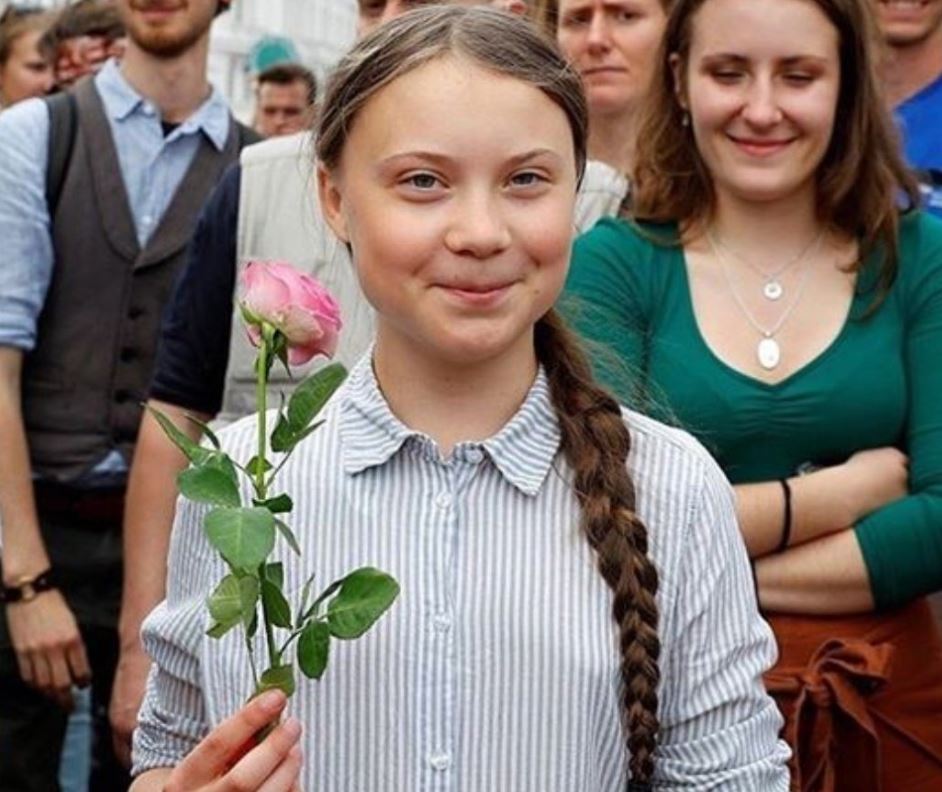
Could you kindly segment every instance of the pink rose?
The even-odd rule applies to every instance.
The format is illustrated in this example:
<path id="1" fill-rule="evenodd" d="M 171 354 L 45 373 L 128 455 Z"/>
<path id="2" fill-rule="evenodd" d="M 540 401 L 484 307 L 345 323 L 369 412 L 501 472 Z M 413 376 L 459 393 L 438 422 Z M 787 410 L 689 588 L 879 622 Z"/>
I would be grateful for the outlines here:
<path id="1" fill-rule="evenodd" d="M 241 302 L 250 341 L 257 347 L 261 341 L 261 323 L 266 322 L 284 334 L 288 345 L 288 360 L 291 365 L 302 365 L 318 354 L 331 358 L 336 350 L 341 323 L 339 307 L 328 291 L 314 278 L 297 270 L 289 264 L 275 261 L 252 261 L 247 264 L 241 279 L 243 294 Z"/>

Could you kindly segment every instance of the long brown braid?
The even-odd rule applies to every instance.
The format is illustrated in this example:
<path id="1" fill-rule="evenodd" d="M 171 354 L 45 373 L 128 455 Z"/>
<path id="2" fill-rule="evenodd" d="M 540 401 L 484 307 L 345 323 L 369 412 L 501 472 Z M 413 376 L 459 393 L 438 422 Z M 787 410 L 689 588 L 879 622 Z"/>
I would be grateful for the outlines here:
<path id="1" fill-rule="evenodd" d="M 650 789 L 658 727 L 658 697 L 660 641 L 658 635 L 658 610 L 655 598 L 658 587 L 658 573 L 648 555 L 647 529 L 635 512 L 635 489 L 626 463 L 632 442 L 618 403 L 594 382 L 587 359 L 555 311 L 550 311 L 535 326 L 536 353 L 546 372 L 561 431 L 561 448 L 574 474 L 574 487 L 582 509 L 582 529 L 597 555 L 600 572 L 613 592 L 613 616 L 620 634 L 623 715 L 627 732 L 626 742 L 630 753 L 631 789 Z"/>

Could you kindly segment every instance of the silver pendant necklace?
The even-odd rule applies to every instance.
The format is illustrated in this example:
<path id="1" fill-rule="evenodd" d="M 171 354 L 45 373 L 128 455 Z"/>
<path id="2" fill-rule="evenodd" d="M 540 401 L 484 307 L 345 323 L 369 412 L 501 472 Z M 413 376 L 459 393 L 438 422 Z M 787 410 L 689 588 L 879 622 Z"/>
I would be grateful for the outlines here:
<path id="1" fill-rule="evenodd" d="M 789 318 L 801 299 L 812 270 L 810 264 L 806 265 L 794 297 L 773 326 L 765 327 L 757 321 L 736 289 L 730 275 L 728 263 L 713 235 L 708 233 L 708 239 L 715 256 L 720 263 L 727 286 L 738 307 L 748 322 L 761 336 L 756 348 L 756 356 L 760 366 L 764 369 L 770 371 L 775 369 L 781 361 L 781 346 L 775 337 Z"/>
<path id="2" fill-rule="evenodd" d="M 796 255 L 786 263 L 773 272 L 768 272 L 740 255 L 730 248 L 720 239 L 714 235 L 712 229 L 707 232 L 713 249 L 721 248 L 726 254 L 735 258 L 758 274 L 763 279 L 762 294 L 767 300 L 778 301 L 784 296 L 785 290 L 780 278 L 789 270 L 818 248 L 824 237 L 823 230 L 815 237 Z"/>

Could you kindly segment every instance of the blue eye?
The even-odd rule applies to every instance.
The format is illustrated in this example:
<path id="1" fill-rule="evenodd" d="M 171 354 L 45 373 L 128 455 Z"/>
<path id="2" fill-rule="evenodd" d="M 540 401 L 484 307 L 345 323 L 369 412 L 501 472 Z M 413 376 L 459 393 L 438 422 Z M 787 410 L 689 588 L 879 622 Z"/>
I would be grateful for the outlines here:
<path id="1" fill-rule="evenodd" d="M 532 171 L 525 171 L 513 175 L 511 178 L 511 183 L 516 186 L 526 187 L 541 183 L 545 181 L 544 177 L 537 173 Z"/>
<path id="2" fill-rule="evenodd" d="M 429 190 L 435 188 L 439 182 L 438 178 L 429 173 L 417 173 L 408 177 L 405 181 L 408 184 L 421 190 Z"/>

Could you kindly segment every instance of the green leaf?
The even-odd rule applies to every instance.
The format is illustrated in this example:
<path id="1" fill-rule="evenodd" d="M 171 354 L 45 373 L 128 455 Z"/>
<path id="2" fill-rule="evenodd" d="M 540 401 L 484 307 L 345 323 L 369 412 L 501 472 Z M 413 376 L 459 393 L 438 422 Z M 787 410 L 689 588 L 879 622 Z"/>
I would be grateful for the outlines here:
<path id="1" fill-rule="evenodd" d="M 354 639 L 366 632 L 390 606 L 398 595 L 400 588 L 396 580 L 389 575 L 375 568 L 365 567 L 354 571 L 344 578 L 337 596 L 328 605 L 327 620 L 332 636 L 343 639 Z"/>
<path id="2" fill-rule="evenodd" d="M 258 580 L 250 576 L 239 577 L 230 574 L 223 578 L 207 601 L 209 612 L 216 623 L 209 633 L 215 637 L 214 631 L 223 633 L 240 622 L 248 624 L 254 614 L 259 594 Z"/>
<path id="3" fill-rule="evenodd" d="M 288 420 L 294 433 L 298 434 L 307 427 L 335 391 L 343 382 L 347 375 L 346 369 L 339 363 L 332 363 L 319 370 L 302 381 L 292 394 L 288 402 L 287 413 Z"/>
<path id="4" fill-rule="evenodd" d="M 345 581 L 345 579 L 340 579 L 330 584 L 318 597 L 312 604 L 310 608 L 304 613 L 304 619 L 306 620 L 316 613 L 318 608 L 326 599 L 339 590 Z M 313 574 L 311 579 L 313 581 Z"/>
<path id="5" fill-rule="evenodd" d="M 327 667 L 329 655 L 330 630 L 327 624 L 321 621 L 310 621 L 305 626 L 301 634 L 298 645 L 297 656 L 301 670 L 307 678 L 320 679 Z"/>
<path id="6" fill-rule="evenodd" d="M 213 446 L 219 451 L 221 447 L 220 442 L 217 436 L 208 424 L 190 413 L 185 413 L 184 417 L 193 424 L 198 427 L 201 431 L 210 441 Z"/>
<path id="7" fill-rule="evenodd" d="M 272 469 L 272 465 L 266 458 L 260 458 L 256 455 L 246 464 L 245 469 L 252 477 L 257 476 L 259 472 L 264 473 Z M 258 470 L 260 466 L 261 471 Z"/>
<path id="8" fill-rule="evenodd" d="M 197 502 L 226 507 L 237 507 L 241 504 L 240 494 L 237 486 L 227 474 L 217 467 L 206 465 L 192 466 L 178 474 L 177 480 L 180 491 L 185 497 Z"/>
<path id="9" fill-rule="evenodd" d="M 176 426 L 170 418 L 160 411 L 152 407 L 145 405 L 146 408 L 156 420 L 170 440 L 181 450 L 190 462 L 198 464 L 204 462 L 213 453 L 208 449 L 204 448 L 190 438 Z"/>
<path id="10" fill-rule="evenodd" d="M 289 513 L 293 508 L 293 501 L 287 493 L 282 494 L 263 501 L 254 501 L 254 505 L 264 507 L 274 514 Z"/>
<path id="11" fill-rule="evenodd" d="M 295 685 L 293 671 L 290 665 L 274 666 L 268 669 L 262 673 L 256 692 L 256 695 L 271 689 L 280 689 L 289 697 L 294 693 Z"/>
<path id="12" fill-rule="evenodd" d="M 303 587 L 300 602 L 298 608 L 296 622 L 299 624 L 303 622 L 305 618 L 305 614 L 311 591 L 315 578 L 315 573 L 310 574 Z"/>
<path id="13" fill-rule="evenodd" d="M 250 572 L 263 563 L 273 549 L 275 538 L 274 518 L 266 508 L 217 508 L 207 514 L 204 523 L 204 529 L 211 544 L 232 567 Z"/>
<path id="14" fill-rule="evenodd" d="M 292 446 L 293 432 L 286 415 L 279 413 L 278 419 L 270 438 L 270 442 L 272 450 L 277 453 L 282 453 L 288 451 Z"/>
<path id="15" fill-rule="evenodd" d="M 275 525 L 281 535 L 285 540 L 296 555 L 301 556 L 301 549 L 298 543 L 297 539 L 292 530 L 284 521 L 276 518 L 275 521 Z"/>
<path id="16" fill-rule="evenodd" d="M 283 588 L 284 576 L 284 565 L 280 562 L 273 562 L 265 565 L 265 578 L 274 583 L 280 588 Z"/>
<path id="17" fill-rule="evenodd" d="M 206 636 L 216 639 L 220 639 L 230 630 L 236 625 L 234 624 L 228 624 L 214 623 L 206 632 Z"/>
<path id="18" fill-rule="evenodd" d="M 254 638 L 257 633 L 259 623 L 257 610 L 253 612 L 252 619 L 246 627 L 246 635 L 250 641 Z"/>
<path id="19" fill-rule="evenodd" d="M 279 586 L 267 578 L 262 580 L 261 587 L 262 597 L 268 621 L 276 626 L 288 629 L 292 627 L 290 607 Z"/>

